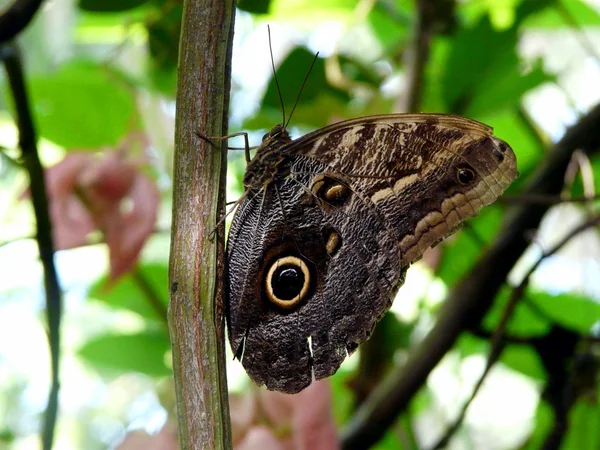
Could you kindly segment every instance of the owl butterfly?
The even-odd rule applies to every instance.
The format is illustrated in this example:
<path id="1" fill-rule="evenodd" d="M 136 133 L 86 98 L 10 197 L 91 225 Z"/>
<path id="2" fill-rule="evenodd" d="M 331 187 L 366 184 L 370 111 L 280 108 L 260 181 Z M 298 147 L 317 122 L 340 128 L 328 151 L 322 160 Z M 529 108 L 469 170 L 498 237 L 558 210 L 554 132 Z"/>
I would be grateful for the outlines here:
<path id="1" fill-rule="evenodd" d="M 247 168 L 243 181 L 245 193 L 237 208 L 229 233 L 225 269 L 225 301 L 229 337 L 233 353 L 256 383 L 286 393 L 298 393 L 316 379 L 327 377 L 336 372 L 343 360 L 367 339 L 378 321 L 390 307 L 410 264 L 420 259 L 424 251 L 452 233 L 465 220 L 476 215 L 481 208 L 495 201 L 518 175 L 515 156 L 509 145 L 492 135 L 492 129 L 484 124 L 457 116 L 438 114 L 388 114 L 354 119 L 333 124 L 292 141 L 283 122 L 266 134 Z"/>

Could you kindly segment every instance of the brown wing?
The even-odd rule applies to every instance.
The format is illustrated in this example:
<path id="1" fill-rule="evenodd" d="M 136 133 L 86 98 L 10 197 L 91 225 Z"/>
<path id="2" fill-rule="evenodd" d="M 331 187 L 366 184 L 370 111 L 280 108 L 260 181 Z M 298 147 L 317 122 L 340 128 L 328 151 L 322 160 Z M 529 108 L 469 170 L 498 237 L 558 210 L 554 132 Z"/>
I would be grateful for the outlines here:
<path id="1" fill-rule="evenodd" d="M 390 229 L 395 230 L 402 254 L 402 266 L 418 259 L 427 248 L 448 235 L 466 219 L 477 214 L 481 208 L 493 202 L 518 176 L 514 152 L 506 143 L 492 135 L 492 128 L 478 122 L 457 116 L 440 114 L 398 114 L 367 117 L 337 123 L 301 137 L 282 149 L 282 153 L 304 156 L 326 165 L 331 174 L 346 181 L 354 191 L 358 192 L 382 212 Z M 468 179 L 472 172 L 474 179 Z"/>
<path id="2" fill-rule="evenodd" d="M 421 256 L 425 249 L 448 234 L 465 219 L 476 214 L 482 206 L 492 202 L 517 176 L 514 154 L 508 145 L 491 135 L 491 129 L 476 122 L 452 116 L 428 115 L 392 115 L 357 119 L 329 126 L 285 145 L 275 156 L 279 159 L 271 181 L 250 192 L 237 211 L 229 234 L 226 270 L 226 300 L 230 341 L 234 352 L 255 382 L 288 393 L 298 392 L 316 379 L 332 375 L 346 356 L 368 337 L 377 320 L 385 313 L 403 281 L 406 266 Z"/>

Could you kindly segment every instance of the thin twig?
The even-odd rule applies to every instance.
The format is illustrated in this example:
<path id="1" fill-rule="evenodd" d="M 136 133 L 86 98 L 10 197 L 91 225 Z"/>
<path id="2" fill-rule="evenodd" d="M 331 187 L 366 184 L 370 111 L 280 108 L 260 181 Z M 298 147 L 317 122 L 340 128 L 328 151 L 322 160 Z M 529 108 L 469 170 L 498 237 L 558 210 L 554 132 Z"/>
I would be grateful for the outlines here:
<path id="1" fill-rule="evenodd" d="M 29 24 L 42 2 L 42 0 L 16 0 L 0 17 L 0 44 L 5 43 L 11 40 L 16 36 Z"/>
<path id="2" fill-rule="evenodd" d="M 138 265 L 136 265 L 131 272 L 132 278 L 137 285 L 144 294 L 146 299 L 166 326 L 168 325 L 167 314 L 167 309 L 157 292 Z"/>
<path id="3" fill-rule="evenodd" d="M 39 159 L 37 147 L 37 139 L 30 108 L 21 61 L 17 48 L 13 45 L 0 47 L 0 59 L 3 60 L 15 106 L 19 133 L 19 143 L 22 153 L 22 158 L 30 179 L 30 190 L 37 226 L 36 238 L 44 271 L 44 281 L 46 297 L 46 310 L 48 325 L 48 333 L 51 361 L 51 383 L 42 434 L 43 449 L 48 450 L 52 448 L 58 408 L 60 341 L 60 327 L 62 303 L 62 295 L 54 262 L 54 247 L 52 237 L 52 229 L 46 192 L 44 171 Z"/>
<path id="4" fill-rule="evenodd" d="M 586 203 L 600 200 L 600 195 L 588 196 L 579 196 L 567 197 L 538 194 L 522 194 L 520 195 L 505 195 L 499 198 L 499 202 L 507 204 L 527 204 L 550 205 L 565 203 Z"/>
<path id="5" fill-rule="evenodd" d="M 600 214 L 588 220 L 576 227 L 572 230 L 556 244 L 548 250 L 544 251 L 535 263 L 525 275 L 519 285 L 513 288 L 510 299 L 506 305 L 499 323 L 492 337 L 490 350 L 487 359 L 485 368 L 479 379 L 474 387 L 470 397 L 463 406 L 458 416 L 433 448 L 435 450 L 446 448 L 450 440 L 463 423 L 467 411 L 470 405 L 475 398 L 492 367 L 498 360 L 504 348 L 504 335 L 509 321 L 512 316 L 528 285 L 531 276 L 543 261 L 557 252 L 574 237 L 578 234 L 600 223 Z"/>

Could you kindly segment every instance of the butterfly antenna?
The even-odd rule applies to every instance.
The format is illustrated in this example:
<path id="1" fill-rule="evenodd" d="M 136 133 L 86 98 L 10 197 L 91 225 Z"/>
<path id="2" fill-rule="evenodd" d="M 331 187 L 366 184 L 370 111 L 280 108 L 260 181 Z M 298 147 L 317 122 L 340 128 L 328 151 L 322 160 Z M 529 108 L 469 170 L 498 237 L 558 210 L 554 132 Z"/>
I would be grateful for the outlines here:
<path id="1" fill-rule="evenodd" d="M 281 125 L 286 125 L 285 112 L 284 104 L 280 87 L 278 79 L 276 73 L 272 48 L 270 28 L 269 24 L 267 27 L 268 31 L 268 35 L 270 55 L 273 74 L 277 89 L 280 101 L 282 112 L 283 120 Z"/>
<path id="2" fill-rule="evenodd" d="M 310 74 L 316 62 L 319 55 L 319 52 L 317 52 L 305 77 L 302 84 L 295 103 L 293 107 L 287 122 L 285 124 L 284 128 L 287 128 L 287 126 L 291 120 L 293 114 L 298 104 L 301 97 L 302 92 L 306 84 Z"/>

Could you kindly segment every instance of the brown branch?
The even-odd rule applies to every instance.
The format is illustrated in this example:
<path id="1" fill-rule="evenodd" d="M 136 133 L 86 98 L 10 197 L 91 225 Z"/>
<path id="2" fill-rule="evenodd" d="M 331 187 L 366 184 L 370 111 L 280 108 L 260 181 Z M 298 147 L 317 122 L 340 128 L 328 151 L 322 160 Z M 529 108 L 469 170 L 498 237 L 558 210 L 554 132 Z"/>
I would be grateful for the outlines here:
<path id="1" fill-rule="evenodd" d="M 458 416 L 435 446 L 431 447 L 436 450 L 446 448 L 450 440 L 463 423 L 467 411 L 470 405 L 475 398 L 484 382 L 492 367 L 496 363 L 500 357 L 505 345 L 504 336 L 508 323 L 517 306 L 519 301 L 522 299 L 531 277 L 535 271 L 543 261 L 557 252 L 572 239 L 578 234 L 600 223 L 600 215 L 597 215 L 572 230 L 556 244 L 548 250 L 543 252 L 542 254 L 526 274 L 518 285 L 512 291 L 511 296 L 505 307 L 500 321 L 491 339 L 491 347 L 487 358 L 486 365 L 469 398 L 463 406 Z"/>
<path id="2" fill-rule="evenodd" d="M 429 57 L 432 40 L 437 32 L 445 32 L 451 27 L 454 19 L 454 0 L 416 0 L 417 10 L 412 44 L 406 51 L 406 68 L 407 80 L 405 94 L 401 99 L 397 109 L 403 112 L 419 112 L 424 84 L 425 70 Z"/>
<path id="3" fill-rule="evenodd" d="M 21 149 L 23 162 L 29 176 L 31 197 L 37 226 L 36 239 L 43 268 L 46 300 L 46 312 L 48 324 L 48 336 L 51 360 L 51 383 L 44 420 L 42 435 L 43 450 L 51 450 L 53 443 L 58 407 L 60 342 L 60 325 L 62 309 L 62 295 L 54 262 L 54 247 L 52 237 L 52 227 L 50 219 L 48 201 L 46 194 L 45 175 L 39 157 L 37 147 L 37 139 L 29 102 L 20 55 L 16 46 L 12 45 L 0 46 L 0 60 L 3 60 L 16 111 L 19 134 L 19 145 Z"/>
<path id="4" fill-rule="evenodd" d="M 10 41 L 16 36 L 29 24 L 42 2 L 42 0 L 15 0 L 15 2 L 5 11 L 0 16 L 0 44 Z"/>
<path id="5" fill-rule="evenodd" d="M 342 432 L 342 448 L 347 449 L 366 448 L 379 440 L 398 415 L 405 410 L 413 397 L 423 385 L 431 371 L 452 347 L 462 331 L 477 325 L 491 307 L 498 291 L 505 281 L 507 275 L 529 244 L 527 237 L 530 230 L 537 229 L 542 218 L 548 209 L 548 205 L 527 205 L 513 208 L 509 213 L 503 227 L 494 243 L 474 265 L 472 270 L 450 291 L 434 327 L 426 337 L 411 353 L 405 365 L 394 370 L 378 387 L 350 421 Z M 558 195 L 562 189 L 565 170 L 575 149 L 580 149 L 588 153 L 595 152 L 600 146 L 600 105 L 598 105 L 567 131 L 563 137 L 551 150 L 546 161 L 536 172 L 525 190 L 526 194 Z"/>
<path id="6" fill-rule="evenodd" d="M 412 45 L 407 49 L 406 60 L 407 86 L 404 97 L 402 97 L 403 103 L 400 107 L 401 112 L 418 112 L 419 110 L 423 88 L 424 74 L 425 68 L 429 57 L 431 42 L 434 31 L 434 25 L 429 8 L 429 4 L 432 0 L 418 0 L 414 35 Z"/>
<path id="7" fill-rule="evenodd" d="M 180 449 L 225 449 L 232 447 L 225 367 L 224 327 L 221 277 L 224 246 L 223 241 L 223 225 L 219 229 L 217 241 L 210 239 L 224 207 L 226 162 L 226 144 L 214 146 L 199 138 L 197 132 L 211 136 L 227 135 L 233 29 L 235 9 L 233 0 L 220 1 L 184 0 L 179 59 L 174 165 L 174 189 L 169 279 L 171 298 L 168 312 L 177 402 Z"/>

